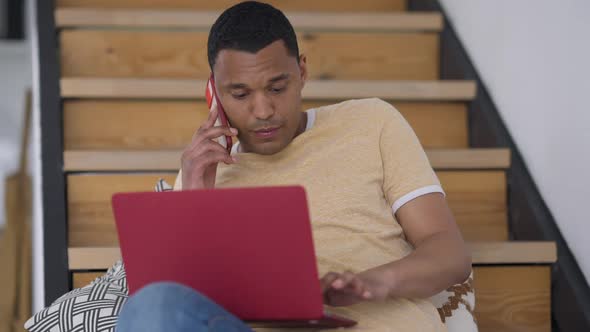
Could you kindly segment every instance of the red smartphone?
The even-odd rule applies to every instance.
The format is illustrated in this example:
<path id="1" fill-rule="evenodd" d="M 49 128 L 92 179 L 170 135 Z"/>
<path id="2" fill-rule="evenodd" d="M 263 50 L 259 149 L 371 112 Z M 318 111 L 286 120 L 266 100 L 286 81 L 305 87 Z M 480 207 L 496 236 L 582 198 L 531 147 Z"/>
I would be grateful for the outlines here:
<path id="1" fill-rule="evenodd" d="M 223 107 L 217 95 L 215 87 L 215 82 L 214 77 L 212 72 L 207 84 L 206 92 L 206 96 L 207 104 L 210 110 L 216 105 L 218 109 L 218 116 L 215 123 L 215 126 L 223 126 L 230 127 L 228 119 L 226 115 Z M 227 149 L 228 152 L 231 153 L 232 145 L 232 136 L 225 136 L 218 138 L 218 142 Z"/>

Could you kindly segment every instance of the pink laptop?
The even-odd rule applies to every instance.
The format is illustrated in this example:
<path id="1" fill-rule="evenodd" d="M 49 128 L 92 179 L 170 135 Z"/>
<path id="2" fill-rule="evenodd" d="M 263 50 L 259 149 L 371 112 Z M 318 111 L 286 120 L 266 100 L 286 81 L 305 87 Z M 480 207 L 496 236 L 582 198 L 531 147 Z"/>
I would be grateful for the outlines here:
<path id="1" fill-rule="evenodd" d="M 157 192 L 131 193 L 118 193 L 112 196 L 113 209 L 117 226 L 122 256 L 125 263 L 130 295 L 149 283 L 161 281 L 175 281 L 191 287 L 207 296 L 238 317 L 254 326 L 289 327 L 344 327 L 356 325 L 356 321 L 324 313 L 305 191 L 301 186 Z"/>

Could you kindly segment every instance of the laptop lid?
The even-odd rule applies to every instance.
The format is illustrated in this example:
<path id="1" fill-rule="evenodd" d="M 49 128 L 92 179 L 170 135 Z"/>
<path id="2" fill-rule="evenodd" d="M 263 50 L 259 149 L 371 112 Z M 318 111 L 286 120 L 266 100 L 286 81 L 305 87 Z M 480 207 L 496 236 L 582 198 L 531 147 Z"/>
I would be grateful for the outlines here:
<path id="1" fill-rule="evenodd" d="M 113 195 L 112 201 L 123 259 L 125 263 L 130 295 L 149 283 L 161 281 L 179 282 L 199 291 L 242 319 L 247 320 L 280 320 L 315 319 L 323 316 L 323 307 L 305 191 L 301 186 L 287 187 L 266 187 L 164 192 L 120 193 Z"/>

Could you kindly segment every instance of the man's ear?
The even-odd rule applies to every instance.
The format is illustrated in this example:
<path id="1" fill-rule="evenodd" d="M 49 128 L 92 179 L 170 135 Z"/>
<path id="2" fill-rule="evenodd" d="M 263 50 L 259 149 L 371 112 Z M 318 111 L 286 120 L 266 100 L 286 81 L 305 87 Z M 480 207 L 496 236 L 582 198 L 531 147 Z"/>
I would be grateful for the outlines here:
<path id="1" fill-rule="evenodd" d="M 299 58 L 300 78 L 302 83 L 301 88 L 303 88 L 307 79 L 308 74 L 307 67 L 306 58 L 305 54 L 301 54 L 299 57 Z"/>

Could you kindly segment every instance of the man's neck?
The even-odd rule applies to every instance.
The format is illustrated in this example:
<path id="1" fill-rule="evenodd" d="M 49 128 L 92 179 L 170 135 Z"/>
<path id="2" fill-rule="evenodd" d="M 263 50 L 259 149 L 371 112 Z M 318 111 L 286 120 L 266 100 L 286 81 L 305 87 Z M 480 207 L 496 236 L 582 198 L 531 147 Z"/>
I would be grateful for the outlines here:
<path id="1" fill-rule="evenodd" d="M 305 132 L 305 131 L 307 127 L 308 117 L 307 112 L 301 112 L 301 118 L 298 130 L 297 130 L 295 135 L 294 138 Z"/>

